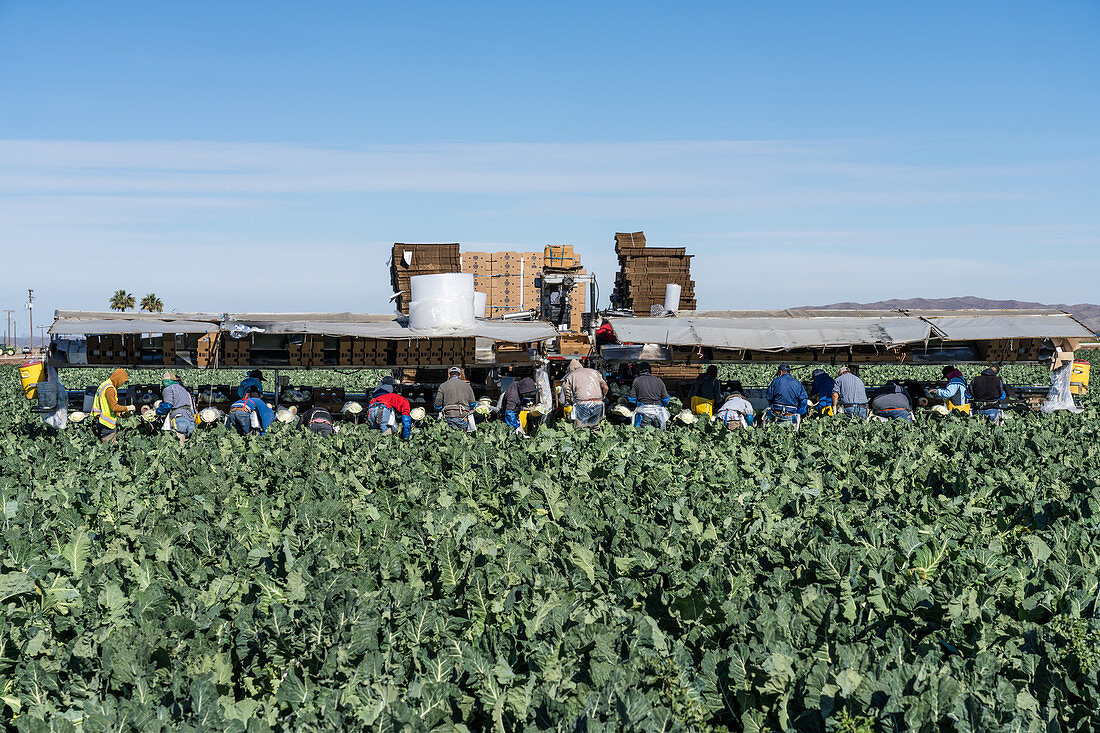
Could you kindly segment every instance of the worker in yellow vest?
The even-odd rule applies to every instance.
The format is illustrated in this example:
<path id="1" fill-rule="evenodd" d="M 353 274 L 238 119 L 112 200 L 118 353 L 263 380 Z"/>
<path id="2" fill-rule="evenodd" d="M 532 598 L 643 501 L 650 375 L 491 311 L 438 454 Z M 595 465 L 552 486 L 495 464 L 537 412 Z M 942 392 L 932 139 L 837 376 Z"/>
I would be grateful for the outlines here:
<path id="1" fill-rule="evenodd" d="M 118 389 L 129 379 L 126 371 L 120 368 L 115 370 L 107 381 L 101 384 L 96 392 L 91 413 L 96 418 L 93 422 L 93 428 L 101 443 L 114 442 L 117 432 L 117 423 L 118 415 L 134 411 L 135 406 L 125 406 L 118 403 Z"/>

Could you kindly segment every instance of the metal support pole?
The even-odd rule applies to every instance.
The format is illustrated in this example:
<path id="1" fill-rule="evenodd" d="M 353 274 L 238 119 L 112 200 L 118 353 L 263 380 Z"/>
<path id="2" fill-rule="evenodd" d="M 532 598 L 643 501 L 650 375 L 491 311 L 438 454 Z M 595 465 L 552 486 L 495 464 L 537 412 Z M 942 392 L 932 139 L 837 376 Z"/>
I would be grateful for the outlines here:
<path id="1" fill-rule="evenodd" d="M 274 374 L 275 385 L 274 386 L 274 405 L 277 410 L 279 406 L 280 385 L 279 380 L 279 373 L 278 369 L 275 369 Z"/>

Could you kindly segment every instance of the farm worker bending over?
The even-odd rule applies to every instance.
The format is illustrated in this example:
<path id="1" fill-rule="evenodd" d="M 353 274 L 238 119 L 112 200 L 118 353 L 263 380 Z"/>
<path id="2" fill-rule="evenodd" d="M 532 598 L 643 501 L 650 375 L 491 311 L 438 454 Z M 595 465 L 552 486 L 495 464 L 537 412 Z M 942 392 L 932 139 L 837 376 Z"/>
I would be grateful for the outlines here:
<path id="1" fill-rule="evenodd" d="M 1002 422 L 1003 414 L 1000 408 L 1000 402 L 1008 396 L 1005 386 L 999 376 L 999 368 L 995 365 L 987 368 L 977 377 L 972 380 L 970 390 L 973 407 L 980 414 L 996 424 Z"/>
<path id="2" fill-rule="evenodd" d="M 769 404 L 769 408 L 765 417 L 768 422 L 778 422 L 799 425 L 802 416 L 806 414 L 808 407 L 808 397 L 802 384 L 790 374 L 790 366 L 786 364 L 780 364 L 777 371 L 777 375 L 772 381 L 766 391 L 765 396 Z"/>
<path id="3" fill-rule="evenodd" d="M 184 386 L 178 376 L 167 370 L 162 376 L 162 391 L 161 402 L 156 411 L 157 416 L 166 416 L 164 429 L 174 432 L 179 438 L 181 444 L 194 432 L 196 407 L 192 396 Z"/>
<path id="4" fill-rule="evenodd" d="M 304 413 L 301 417 L 299 424 L 300 428 L 308 429 L 316 434 L 324 436 L 332 436 L 336 431 L 332 415 L 328 410 L 318 407 L 313 407 Z"/>
<path id="5" fill-rule="evenodd" d="M 255 388 L 260 397 L 262 397 L 262 370 L 250 370 L 246 378 L 240 384 L 238 390 L 238 396 L 243 399 L 251 388 Z"/>
<path id="6" fill-rule="evenodd" d="M 448 425 L 456 429 L 471 433 L 476 431 L 472 410 L 476 403 L 471 385 L 462 379 L 462 371 L 460 367 L 454 366 L 448 370 L 448 380 L 441 384 L 434 398 L 434 405 Z"/>
<path id="7" fill-rule="evenodd" d="M 274 412 L 262 400 L 258 389 L 252 385 L 243 398 L 235 402 L 231 405 L 229 414 L 226 419 L 226 426 L 235 428 L 240 435 L 257 434 L 265 434 L 267 427 L 274 421 Z"/>
<path id="8" fill-rule="evenodd" d="M 809 394 L 809 400 L 820 413 L 822 411 L 831 404 L 831 396 L 834 389 L 835 381 L 822 369 L 818 368 L 813 370 L 811 388 Z"/>
<path id="9" fill-rule="evenodd" d="M 583 367 L 579 360 L 574 359 L 569 362 L 567 377 L 562 381 L 562 399 L 564 404 L 571 406 L 570 417 L 576 427 L 597 428 L 604 417 L 605 404 L 603 400 L 608 391 L 608 385 L 600 372 L 594 369 Z"/>
<path id="10" fill-rule="evenodd" d="M 523 409 L 533 404 L 537 397 L 537 386 L 532 378 L 525 377 L 517 381 L 513 381 L 504 392 L 502 398 L 502 410 L 506 424 L 515 430 L 516 434 L 525 435 L 519 419 L 518 413 Z"/>
<path id="11" fill-rule="evenodd" d="M 663 430 L 669 418 L 668 406 L 670 398 L 665 385 L 661 379 L 652 375 L 652 370 L 650 364 L 642 362 L 638 366 L 638 376 L 634 379 L 628 395 L 628 401 L 635 406 L 634 427 L 652 426 Z"/>
<path id="12" fill-rule="evenodd" d="M 881 388 L 875 391 L 870 401 L 871 408 L 875 416 L 889 420 L 903 420 L 911 422 L 915 420 L 912 410 L 912 401 L 907 391 L 894 380 L 890 380 Z"/>
<path id="13" fill-rule="evenodd" d="M 722 403 L 722 391 L 720 382 L 718 378 L 718 366 L 710 365 L 705 372 L 694 379 L 690 392 L 690 405 L 692 413 L 711 415 L 716 407 Z"/>
<path id="14" fill-rule="evenodd" d="M 118 403 L 118 389 L 129 379 L 126 371 L 122 369 L 116 369 L 107 380 L 98 387 L 93 401 L 92 414 L 96 418 L 93 422 L 93 427 L 101 443 L 113 442 L 117 434 L 117 416 L 135 410 L 135 406 L 123 406 Z"/>
<path id="15" fill-rule="evenodd" d="M 947 400 L 950 408 L 954 409 L 968 404 L 967 385 L 962 373 L 955 366 L 945 366 L 942 371 L 944 378 L 948 380 L 947 387 L 940 389 L 932 389 L 928 391 L 929 395 Z"/>
<path id="16" fill-rule="evenodd" d="M 371 426 L 378 429 L 385 435 L 396 432 L 396 415 L 400 414 L 402 425 L 401 437 L 408 440 L 411 435 L 411 405 L 406 399 L 395 392 L 395 385 L 392 377 L 385 377 L 381 384 L 372 394 L 372 398 L 367 410 L 368 422 Z"/>
<path id="17" fill-rule="evenodd" d="M 729 429 L 735 429 L 752 426 L 754 417 L 754 410 L 752 405 L 744 396 L 740 387 L 736 387 L 714 416 Z"/>
<path id="18" fill-rule="evenodd" d="M 835 415 L 839 406 L 848 419 L 864 419 L 868 418 L 867 404 L 868 400 L 865 385 L 859 377 L 857 365 L 842 365 L 832 391 L 832 406 Z"/>

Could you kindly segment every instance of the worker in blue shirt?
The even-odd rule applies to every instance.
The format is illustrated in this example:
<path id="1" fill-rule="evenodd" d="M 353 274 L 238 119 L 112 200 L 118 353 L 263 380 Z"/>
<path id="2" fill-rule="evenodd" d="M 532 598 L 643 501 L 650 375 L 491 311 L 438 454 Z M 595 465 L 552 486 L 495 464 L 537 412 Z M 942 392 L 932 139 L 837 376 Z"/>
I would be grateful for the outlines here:
<path id="1" fill-rule="evenodd" d="M 813 370 L 811 387 L 809 397 L 814 402 L 814 406 L 819 412 L 831 404 L 831 396 L 834 386 L 834 379 L 826 372 L 822 369 L 818 368 Z"/>
<path id="2" fill-rule="evenodd" d="M 766 391 L 765 396 L 769 404 L 769 408 L 765 414 L 766 421 L 793 424 L 798 427 L 802 416 L 806 414 L 808 407 L 808 397 L 802 384 L 790 374 L 790 366 L 782 363 L 778 368 L 778 375 L 770 384 Z"/>
<path id="3" fill-rule="evenodd" d="M 968 396 L 966 380 L 960 370 L 953 366 L 945 366 L 942 371 L 944 377 L 948 382 L 946 388 L 928 390 L 929 395 L 947 400 L 956 408 L 968 405 Z"/>
<path id="4" fill-rule="evenodd" d="M 240 435 L 257 434 L 264 434 L 267 428 L 274 420 L 274 413 L 260 397 L 260 393 L 255 387 L 251 387 L 244 397 L 232 404 L 226 419 L 226 426 L 235 428 Z M 254 423 L 253 416 L 257 417 Z"/>
<path id="5" fill-rule="evenodd" d="M 240 384 L 238 388 L 238 396 L 243 399 L 250 389 L 254 388 L 262 398 L 263 385 L 262 387 L 262 371 L 257 369 L 249 371 L 246 378 Z"/>

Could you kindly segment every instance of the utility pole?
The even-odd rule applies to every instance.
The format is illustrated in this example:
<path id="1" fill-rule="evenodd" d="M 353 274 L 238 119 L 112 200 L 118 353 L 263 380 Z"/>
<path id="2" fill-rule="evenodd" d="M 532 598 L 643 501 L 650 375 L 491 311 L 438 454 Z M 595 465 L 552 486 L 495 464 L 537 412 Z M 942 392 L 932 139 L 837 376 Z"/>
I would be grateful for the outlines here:
<path id="1" fill-rule="evenodd" d="M 33 289 L 28 289 L 28 300 L 27 307 L 29 315 L 30 332 L 29 330 L 30 345 L 33 351 L 33 332 L 34 328 L 33 323 Z"/>
<path id="2" fill-rule="evenodd" d="M 45 332 L 49 325 L 39 325 L 38 328 L 40 331 L 40 340 L 39 344 L 41 348 L 45 346 Z"/>
<path id="3" fill-rule="evenodd" d="M 7 315 L 7 322 L 6 339 L 5 343 L 9 345 L 14 346 L 12 342 L 11 335 L 11 328 L 12 314 L 14 313 L 14 309 L 4 309 Z"/>

